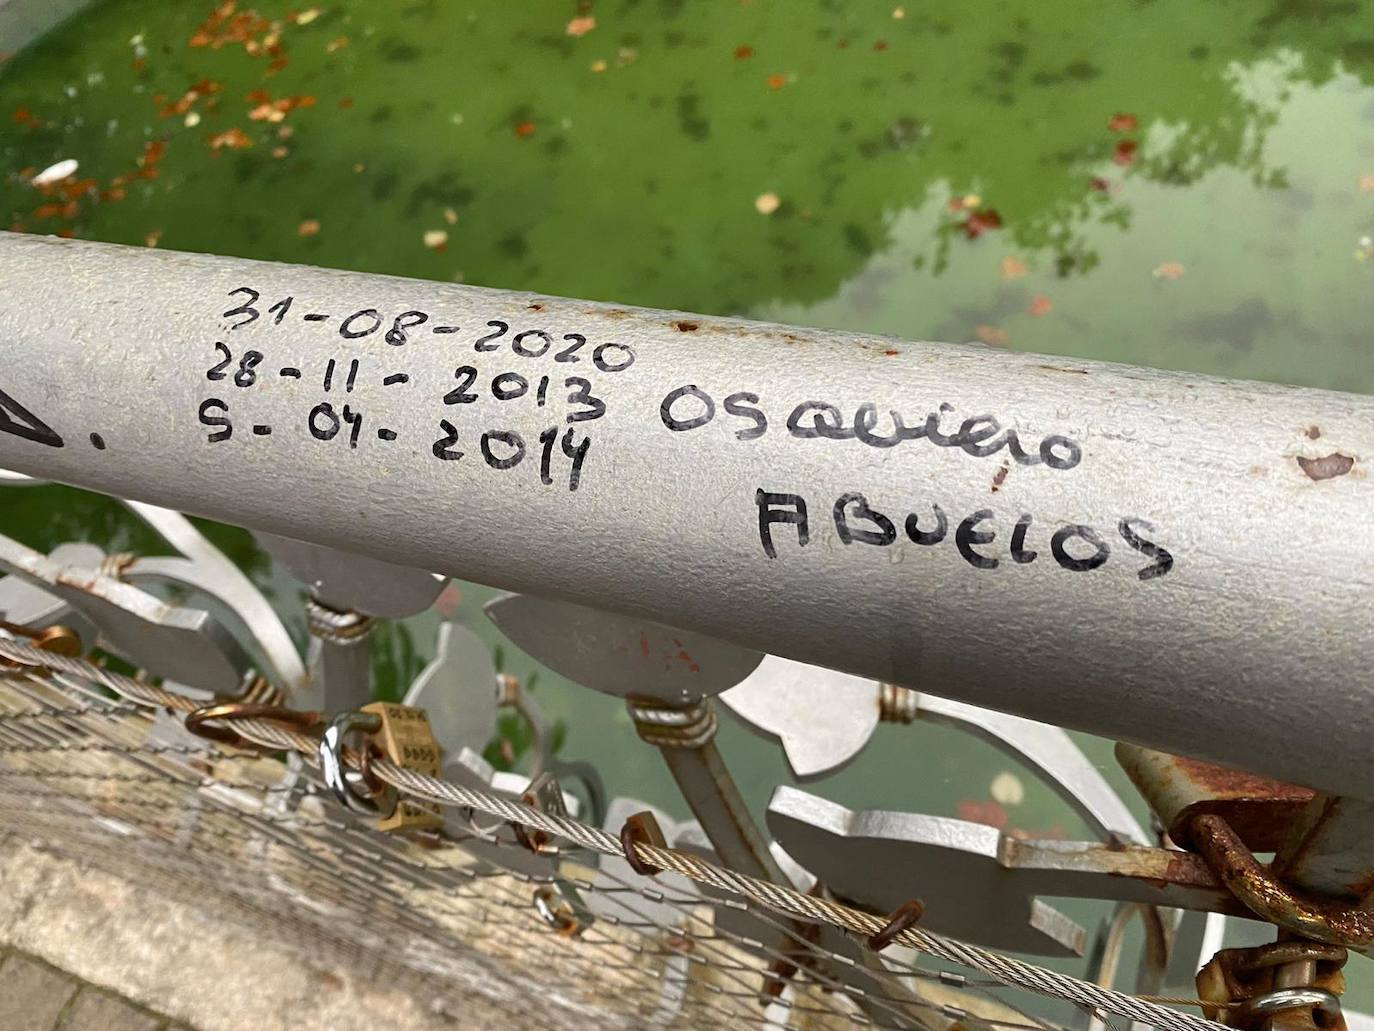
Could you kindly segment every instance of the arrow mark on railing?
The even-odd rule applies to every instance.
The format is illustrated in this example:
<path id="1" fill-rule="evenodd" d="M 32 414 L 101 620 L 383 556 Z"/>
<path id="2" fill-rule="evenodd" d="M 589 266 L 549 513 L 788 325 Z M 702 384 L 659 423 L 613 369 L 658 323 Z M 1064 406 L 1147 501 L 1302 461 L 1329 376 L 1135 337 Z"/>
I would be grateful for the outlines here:
<path id="1" fill-rule="evenodd" d="M 59 448 L 64 446 L 64 439 L 42 420 L 2 390 L 0 390 L 0 430 L 47 446 Z"/>

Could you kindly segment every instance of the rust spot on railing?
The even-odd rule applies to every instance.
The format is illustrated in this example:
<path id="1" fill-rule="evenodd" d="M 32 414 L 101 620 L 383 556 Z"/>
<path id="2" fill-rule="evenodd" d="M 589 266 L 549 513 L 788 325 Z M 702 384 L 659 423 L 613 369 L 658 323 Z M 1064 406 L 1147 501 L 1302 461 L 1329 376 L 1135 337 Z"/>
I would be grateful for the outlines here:
<path id="1" fill-rule="evenodd" d="M 1348 474 L 1354 466 L 1354 458 L 1337 452 L 1331 454 L 1320 458 L 1308 458 L 1304 456 L 1297 456 L 1296 460 L 1298 465 L 1307 476 L 1315 482 L 1334 478 Z"/>

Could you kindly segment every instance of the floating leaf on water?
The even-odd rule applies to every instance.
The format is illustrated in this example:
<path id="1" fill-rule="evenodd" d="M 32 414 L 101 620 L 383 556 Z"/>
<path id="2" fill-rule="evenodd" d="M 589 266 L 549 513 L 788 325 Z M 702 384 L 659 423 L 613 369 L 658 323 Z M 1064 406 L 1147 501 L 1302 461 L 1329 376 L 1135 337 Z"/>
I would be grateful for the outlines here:
<path id="1" fill-rule="evenodd" d="M 1000 830 L 1005 829 L 1009 823 L 1009 817 L 1004 807 L 994 800 L 985 801 L 966 799 L 958 802 L 957 811 L 960 819 L 993 827 Z"/>
<path id="2" fill-rule="evenodd" d="M 211 79 L 205 79 L 193 85 L 176 101 L 162 109 L 159 113 L 159 117 L 166 118 L 176 115 L 184 115 L 191 111 L 193 105 L 204 96 L 210 96 L 221 91 L 223 87 L 221 83 Z M 164 103 L 167 95 L 159 93 L 154 95 L 153 100 L 158 103 Z"/>
<path id="3" fill-rule="evenodd" d="M 1009 334 L 1003 329 L 989 325 L 977 325 L 975 329 L 975 336 L 982 342 L 991 346 L 1006 346 L 1009 342 Z"/>
<path id="4" fill-rule="evenodd" d="M 255 101 L 258 105 L 249 112 L 250 119 L 257 121 L 267 121 L 273 123 L 280 123 L 296 108 L 307 108 L 315 106 L 317 99 L 314 95 L 287 96 L 272 100 L 262 90 L 255 90 L 250 96 L 250 101 Z"/>
<path id="5" fill-rule="evenodd" d="M 217 152 L 223 148 L 236 149 L 242 149 L 252 147 L 252 140 L 238 127 L 233 127 L 218 134 L 212 136 L 209 141 L 209 145 L 212 150 Z"/>
<path id="6" fill-rule="evenodd" d="M 981 236 L 984 232 L 1001 227 L 1003 223 L 1000 214 L 994 209 L 989 208 L 977 211 L 972 211 L 960 226 L 968 239 L 975 239 Z"/>
<path id="7" fill-rule="evenodd" d="M 295 14 L 293 19 L 297 25 L 306 25 L 318 18 L 322 11 L 319 7 L 312 7 Z"/>
<path id="8" fill-rule="evenodd" d="M 1008 256 L 1003 258 L 1000 264 L 1000 275 L 1003 280 L 1010 280 L 1022 278 L 1028 274 L 1028 268 L 1022 260 L 1014 256 Z"/>
<path id="9" fill-rule="evenodd" d="M 888 141 L 892 148 L 898 150 L 903 150 L 923 138 L 926 132 L 926 127 L 920 120 L 910 116 L 904 116 L 896 119 L 888 129 Z"/>
<path id="10" fill-rule="evenodd" d="M 565 32 L 569 36 L 580 38 L 594 30 L 597 24 L 595 16 L 587 15 L 572 18 L 567 24 Z"/>

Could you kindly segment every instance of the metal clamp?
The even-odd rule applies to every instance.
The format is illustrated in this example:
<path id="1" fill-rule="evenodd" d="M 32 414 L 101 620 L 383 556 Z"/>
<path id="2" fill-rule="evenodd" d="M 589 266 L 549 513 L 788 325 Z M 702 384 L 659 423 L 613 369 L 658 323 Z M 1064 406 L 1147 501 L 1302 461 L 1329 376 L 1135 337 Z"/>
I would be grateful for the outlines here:
<path id="1" fill-rule="evenodd" d="M 867 939 L 867 945 L 873 952 L 880 952 L 894 942 L 899 935 L 915 926 L 924 914 L 924 904 L 918 899 L 913 898 L 899 906 L 890 916 L 886 925 Z"/>
<path id="2" fill-rule="evenodd" d="M 539 811 L 566 818 L 568 812 L 563 800 L 562 790 L 556 778 L 550 773 L 541 773 L 533 779 L 521 795 L 520 802 Z M 536 854 L 557 855 L 559 850 L 551 834 L 539 828 L 529 828 L 517 821 L 511 821 L 511 827 L 516 839 L 523 847 Z"/>
<path id="3" fill-rule="evenodd" d="M 652 877 L 663 871 L 662 867 L 645 861 L 637 853 L 635 844 L 643 844 L 659 848 L 667 848 L 667 843 L 663 832 L 657 820 L 652 812 L 645 810 L 628 816 L 620 831 L 619 838 L 626 861 L 634 872 L 644 876 Z"/>
<path id="4" fill-rule="evenodd" d="M 341 611 L 325 605 L 312 597 L 307 597 L 305 607 L 309 633 L 313 636 L 336 644 L 349 645 L 361 643 L 372 633 L 376 622 L 374 618 L 361 612 L 347 610 Z"/>
<path id="5" fill-rule="evenodd" d="M 574 915 L 573 907 L 554 890 L 548 887 L 541 887 L 534 892 L 533 900 L 536 911 L 542 920 L 560 935 L 566 937 L 577 937 L 587 926 Z"/>
<path id="6" fill-rule="evenodd" d="M 627 706 L 638 735 L 646 742 L 661 748 L 699 749 L 714 738 L 717 728 L 716 714 L 709 698 L 704 698 L 685 706 L 670 706 L 654 699 L 633 697 L 627 700 Z"/>
<path id="7" fill-rule="evenodd" d="M 369 815 L 388 817 L 394 812 L 398 803 L 398 795 L 394 788 L 387 787 L 379 794 L 372 792 L 362 793 L 353 786 L 343 761 L 343 751 L 346 739 L 351 733 L 358 732 L 371 735 L 381 728 L 381 718 L 375 714 L 349 710 L 334 717 L 324 731 L 318 749 L 318 754 L 322 779 L 337 800 L 348 810 Z M 360 773 L 357 778 L 364 781 L 364 775 Z"/>
<path id="8" fill-rule="evenodd" d="M 1346 948 L 1312 941 L 1285 938 L 1265 946 L 1219 950 L 1196 975 L 1196 986 L 1205 1017 L 1239 1027 L 1251 1028 L 1268 1027 L 1267 1019 L 1277 1013 L 1295 1010 L 1324 1013 L 1326 1020 L 1320 1026 L 1334 1030 L 1342 1028 L 1340 998 L 1345 983 L 1341 970 L 1347 959 Z"/>
<path id="9" fill-rule="evenodd" d="M 82 656 L 84 649 L 80 636 L 71 628 L 61 625 L 50 626 L 38 631 L 0 618 L 0 629 L 14 635 L 29 639 L 36 649 L 72 658 Z"/>

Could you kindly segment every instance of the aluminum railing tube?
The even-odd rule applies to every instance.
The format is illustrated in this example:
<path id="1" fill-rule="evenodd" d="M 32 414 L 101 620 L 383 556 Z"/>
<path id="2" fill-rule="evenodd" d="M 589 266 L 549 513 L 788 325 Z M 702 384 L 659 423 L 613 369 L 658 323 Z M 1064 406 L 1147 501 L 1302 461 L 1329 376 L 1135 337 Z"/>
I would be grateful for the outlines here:
<path id="1" fill-rule="evenodd" d="M 1374 398 L 964 346 L 916 343 L 344 272 L 0 233 L 0 467 L 488 583 L 643 615 L 786 656 L 1335 791 L 1374 799 L 1374 765 L 1365 761 L 1374 732 L 1374 592 Z"/>

